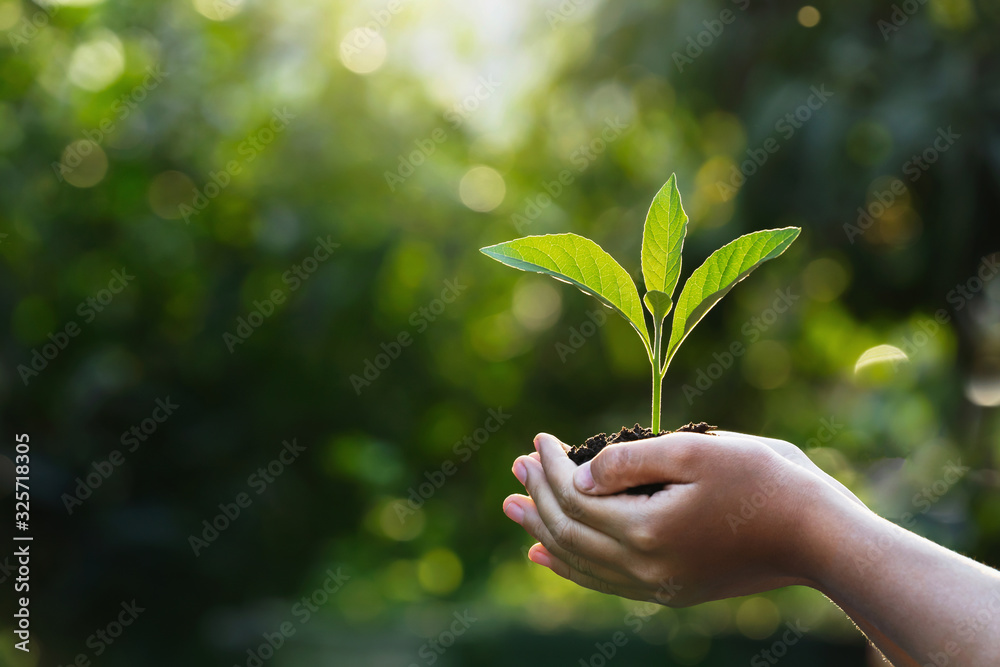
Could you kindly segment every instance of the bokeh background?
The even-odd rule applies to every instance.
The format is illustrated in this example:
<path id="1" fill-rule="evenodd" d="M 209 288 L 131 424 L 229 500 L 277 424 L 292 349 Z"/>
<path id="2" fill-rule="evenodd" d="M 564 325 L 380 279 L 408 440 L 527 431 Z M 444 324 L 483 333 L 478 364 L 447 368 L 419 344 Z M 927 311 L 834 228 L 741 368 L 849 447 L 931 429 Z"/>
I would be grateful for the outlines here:
<path id="1" fill-rule="evenodd" d="M 500 513 L 501 499 L 519 489 L 509 465 L 543 429 L 571 442 L 650 418 L 648 367 L 639 341 L 623 320 L 588 326 L 597 303 L 565 285 L 501 267 L 477 248 L 527 234 L 573 231 L 596 239 L 638 279 L 641 226 L 652 195 L 675 171 L 691 222 L 683 277 L 716 247 L 751 230 L 798 224 L 804 232 L 787 254 L 759 270 L 708 316 L 683 347 L 664 383 L 664 425 L 699 420 L 794 441 L 880 513 L 983 562 L 1000 565 L 1000 280 L 975 280 L 984 258 L 998 259 L 1000 191 L 1000 2 L 993 0 L 828 3 L 463 0 L 339 2 L 312 0 L 4 1 L 0 2 L 0 269 L 3 536 L 12 533 L 14 433 L 31 435 L 32 653 L 13 651 L 11 541 L 0 547 L 0 665 L 92 665 L 707 665 L 760 664 L 769 649 L 786 665 L 865 664 L 864 642 L 839 611 L 812 590 L 794 589 L 674 611 L 583 591 L 526 561 L 527 536 Z M 97 638 L 132 600 L 144 611 L 110 643 Z M 776 648 L 789 622 L 809 628 L 796 644 Z M 292 439 L 304 450 L 289 464 L 273 464 Z M 626 641 L 609 661 L 599 652 L 619 631 Z M 250 501 L 231 522 L 217 516 L 240 497 Z M 191 538 L 211 536 L 202 521 L 228 526 L 199 548 Z M 484 430 L 492 409 L 507 415 L 495 433 Z M 160 422 L 157 399 L 178 406 Z M 724 353 L 736 343 L 746 352 L 728 364 Z"/>

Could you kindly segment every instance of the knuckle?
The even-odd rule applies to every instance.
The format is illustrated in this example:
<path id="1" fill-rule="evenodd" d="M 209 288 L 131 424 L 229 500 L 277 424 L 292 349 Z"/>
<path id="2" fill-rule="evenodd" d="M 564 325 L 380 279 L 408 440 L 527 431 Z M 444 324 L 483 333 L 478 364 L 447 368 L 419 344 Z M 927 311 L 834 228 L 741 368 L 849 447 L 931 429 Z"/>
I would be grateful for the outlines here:
<path id="1" fill-rule="evenodd" d="M 579 535 L 578 529 L 572 519 L 566 518 L 553 527 L 552 534 L 556 542 L 564 549 L 571 551 L 577 546 Z"/>
<path id="2" fill-rule="evenodd" d="M 603 580 L 598 578 L 594 578 L 593 581 L 594 585 L 593 588 L 598 592 L 610 595 L 616 594 L 612 587 L 609 583 Z"/>
<path id="3" fill-rule="evenodd" d="M 664 574 L 660 566 L 654 563 L 644 562 L 634 564 L 632 575 L 641 585 L 644 589 L 651 590 L 660 587 Z"/>
<path id="4" fill-rule="evenodd" d="M 613 480 L 618 478 L 640 463 L 639 458 L 638 448 L 625 444 L 611 446 L 602 451 L 595 461 L 595 465 L 602 458 L 601 465 L 597 466 L 599 471 L 606 477 Z"/>
<path id="5" fill-rule="evenodd" d="M 589 562 L 579 557 L 573 557 L 573 567 L 581 574 L 589 578 L 595 578 L 595 571 L 593 565 Z"/>
<path id="6" fill-rule="evenodd" d="M 626 537 L 629 544 L 633 549 L 642 553 L 647 553 L 655 550 L 659 542 L 659 535 L 652 527 L 645 523 L 639 523 L 633 527 L 626 533 Z"/>
<path id="7" fill-rule="evenodd" d="M 567 516 L 575 520 L 580 520 L 584 514 L 584 509 L 582 505 L 575 494 L 563 496 L 562 507 Z"/>
<path id="8" fill-rule="evenodd" d="M 697 464 L 701 457 L 703 445 L 687 442 L 683 442 L 674 446 L 673 451 L 673 456 L 676 464 L 680 469 L 685 470 L 692 468 Z"/>

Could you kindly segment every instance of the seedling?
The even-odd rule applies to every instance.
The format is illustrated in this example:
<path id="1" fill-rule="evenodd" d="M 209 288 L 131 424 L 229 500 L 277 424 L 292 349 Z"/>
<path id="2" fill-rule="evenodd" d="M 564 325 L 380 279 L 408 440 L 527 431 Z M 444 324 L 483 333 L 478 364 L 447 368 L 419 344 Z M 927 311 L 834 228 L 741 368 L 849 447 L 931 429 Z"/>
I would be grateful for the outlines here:
<path id="1" fill-rule="evenodd" d="M 793 227 L 754 232 L 740 237 L 712 253 L 687 279 L 676 302 L 667 347 L 663 349 L 664 322 L 674 305 L 672 297 L 680 275 L 682 250 L 689 223 L 676 184 L 676 175 L 671 176 L 655 197 L 647 214 L 642 238 L 641 267 L 646 289 L 642 302 L 652 317 L 653 330 L 651 338 L 635 284 L 628 272 L 595 242 L 575 234 L 569 233 L 525 237 L 483 248 L 481 252 L 502 263 L 520 270 L 546 274 L 573 285 L 593 296 L 625 318 L 641 338 L 652 368 L 652 433 L 659 434 L 662 381 L 678 348 L 698 322 L 737 284 L 763 263 L 782 254 L 797 237 L 802 229 Z"/>

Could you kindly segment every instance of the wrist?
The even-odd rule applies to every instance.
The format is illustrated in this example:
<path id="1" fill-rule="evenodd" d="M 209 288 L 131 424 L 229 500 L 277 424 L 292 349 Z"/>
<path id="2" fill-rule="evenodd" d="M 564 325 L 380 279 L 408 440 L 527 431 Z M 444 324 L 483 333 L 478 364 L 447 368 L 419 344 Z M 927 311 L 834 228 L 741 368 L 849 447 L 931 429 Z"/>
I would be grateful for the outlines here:
<path id="1" fill-rule="evenodd" d="M 872 522 L 881 519 L 862 504 L 850 498 L 821 478 L 815 476 L 803 485 L 798 505 L 794 510 L 797 520 L 792 524 L 798 548 L 793 550 L 796 555 L 796 564 L 792 573 L 807 585 L 829 596 L 834 592 L 837 568 L 855 567 L 857 556 L 857 545 L 865 541 L 857 539 L 859 531 L 868 532 L 874 529 Z"/>

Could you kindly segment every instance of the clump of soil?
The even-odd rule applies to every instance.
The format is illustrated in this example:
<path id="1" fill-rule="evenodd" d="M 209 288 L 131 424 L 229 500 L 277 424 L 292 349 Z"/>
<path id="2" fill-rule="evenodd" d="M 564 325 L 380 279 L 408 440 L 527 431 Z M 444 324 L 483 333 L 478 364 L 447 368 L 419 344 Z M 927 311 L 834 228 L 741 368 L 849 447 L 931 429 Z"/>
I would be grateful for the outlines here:
<path id="1" fill-rule="evenodd" d="M 602 449 L 611 444 L 631 442 L 652 438 L 675 432 L 687 432 L 714 435 L 711 431 L 716 430 L 716 426 L 710 425 L 705 422 L 694 423 L 692 422 L 673 431 L 662 431 L 658 434 L 654 433 L 651 429 L 643 427 L 638 423 L 632 428 L 624 427 L 617 433 L 609 436 L 603 432 L 587 439 L 586 442 L 571 449 L 568 453 L 568 457 L 575 463 L 579 465 L 594 458 Z M 665 488 L 663 484 L 650 484 L 628 489 L 625 493 L 631 495 L 650 495 Z"/>

